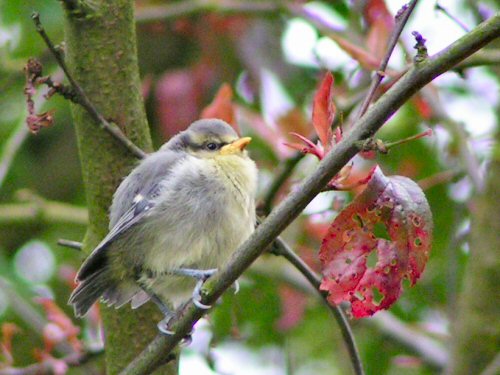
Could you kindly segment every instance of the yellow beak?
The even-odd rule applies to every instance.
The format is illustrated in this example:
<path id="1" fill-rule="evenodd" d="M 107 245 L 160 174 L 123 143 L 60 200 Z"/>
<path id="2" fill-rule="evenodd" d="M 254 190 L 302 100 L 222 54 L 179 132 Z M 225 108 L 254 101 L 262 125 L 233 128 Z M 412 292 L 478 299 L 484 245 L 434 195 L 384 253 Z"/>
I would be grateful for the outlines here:
<path id="1" fill-rule="evenodd" d="M 249 137 L 242 137 L 231 143 L 222 147 L 220 150 L 220 154 L 223 155 L 235 154 L 240 152 L 251 142 L 251 138 Z"/>

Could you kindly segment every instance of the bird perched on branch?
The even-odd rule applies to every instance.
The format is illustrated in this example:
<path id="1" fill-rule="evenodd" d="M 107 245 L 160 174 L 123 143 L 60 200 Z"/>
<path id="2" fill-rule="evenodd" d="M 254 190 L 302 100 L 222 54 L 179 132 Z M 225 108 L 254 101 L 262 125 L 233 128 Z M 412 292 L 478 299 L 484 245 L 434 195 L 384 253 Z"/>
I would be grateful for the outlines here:
<path id="1" fill-rule="evenodd" d="M 172 315 L 170 307 L 177 307 L 192 295 L 195 302 L 201 309 L 210 307 L 201 304 L 199 290 L 205 280 L 228 261 L 232 253 L 253 232 L 255 224 L 255 197 L 257 181 L 257 170 L 254 162 L 249 158 L 245 149 L 251 139 L 247 137 L 240 138 L 230 125 L 221 120 L 213 119 L 203 119 L 195 122 L 186 130 L 176 135 L 156 152 L 149 155 L 126 177 L 115 192 L 110 211 L 110 232 L 83 263 L 76 277 L 78 283 L 69 300 L 78 318 L 85 315 L 91 306 L 100 298 L 111 307 L 119 308 L 130 301 L 132 308 L 136 308 L 151 300 L 157 304 L 166 317 L 157 325 L 162 332 L 168 333 L 167 324 Z"/>

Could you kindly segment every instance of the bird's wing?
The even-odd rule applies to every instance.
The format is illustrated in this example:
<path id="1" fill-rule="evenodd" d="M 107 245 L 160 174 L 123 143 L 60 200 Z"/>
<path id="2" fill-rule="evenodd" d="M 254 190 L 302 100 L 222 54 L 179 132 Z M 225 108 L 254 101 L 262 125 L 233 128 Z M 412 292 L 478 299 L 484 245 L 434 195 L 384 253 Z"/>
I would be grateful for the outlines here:
<path id="1" fill-rule="evenodd" d="M 106 261 L 106 251 L 111 243 L 132 227 L 144 219 L 155 204 L 155 199 L 161 191 L 161 181 L 169 176 L 172 165 L 180 158 L 174 155 L 171 157 L 163 155 L 162 159 L 156 160 L 152 155 L 151 160 L 148 160 L 132 172 L 139 176 L 143 174 L 143 170 L 148 168 L 149 174 L 153 178 L 148 178 L 141 181 L 141 187 L 134 192 L 129 189 L 118 189 L 116 194 L 122 194 L 118 199 L 125 200 L 117 210 L 122 210 L 118 214 L 116 221 L 108 233 L 92 252 L 82 265 L 76 277 L 77 280 L 83 280 L 87 277 L 103 267 Z M 113 206 L 112 208 L 112 223 L 113 221 Z M 151 171 L 152 167 L 156 171 Z M 125 190 L 123 194 L 120 190 Z"/>

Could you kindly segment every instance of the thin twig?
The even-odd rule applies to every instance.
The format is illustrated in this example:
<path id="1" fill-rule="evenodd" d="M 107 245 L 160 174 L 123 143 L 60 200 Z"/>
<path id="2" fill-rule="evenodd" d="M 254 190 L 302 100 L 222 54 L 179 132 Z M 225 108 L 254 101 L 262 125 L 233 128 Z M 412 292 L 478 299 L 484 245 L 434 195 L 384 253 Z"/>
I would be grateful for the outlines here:
<path id="1" fill-rule="evenodd" d="M 356 116 L 355 122 L 365 113 L 374 97 L 377 89 L 385 76 L 385 71 L 391 56 L 395 47 L 406 24 L 418 1 L 419 0 L 412 0 L 407 4 L 406 4 L 400 9 L 396 15 L 396 23 L 388 44 L 387 50 L 382 60 L 378 69 L 374 75 L 365 98 Z"/>
<path id="2" fill-rule="evenodd" d="M 292 174 L 295 168 L 300 161 L 304 156 L 304 154 L 300 152 L 296 152 L 293 156 L 287 159 L 283 164 L 280 171 L 272 181 L 270 186 L 266 190 L 265 197 L 264 195 L 263 200 L 262 210 L 263 216 L 267 216 L 270 212 L 272 208 L 273 202 L 277 194 L 285 182 Z"/>
<path id="3" fill-rule="evenodd" d="M 305 8 L 302 4 L 298 4 L 294 2 L 278 1 L 244 1 L 222 0 L 215 1 L 195 0 L 189 0 L 178 2 L 146 7 L 142 9 L 138 9 L 135 16 L 136 22 L 141 23 L 172 20 L 181 17 L 189 16 L 205 12 L 216 12 L 222 14 L 230 14 L 234 13 L 243 14 L 261 14 L 276 13 L 281 11 L 286 12 L 293 16 L 302 17 L 310 22 L 322 32 L 338 34 L 343 32 L 325 20 L 325 19 Z"/>
<path id="4" fill-rule="evenodd" d="M 24 367 L 8 367 L 0 369 L 0 375 L 34 375 L 55 374 L 54 364 L 55 365 L 54 359 L 50 358 L 46 360 Z M 76 367 L 84 364 L 104 353 L 104 350 L 80 353 L 73 352 L 64 357 L 57 360 L 65 363 L 68 367 Z"/>
<path id="5" fill-rule="evenodd" d="M 88 225 L 88 213 L 86 209 L 62 202 L 51 201 L 35 195 L 31 193 L 29 196 L 25 196 L 24 202 L 3 204 L 0 205 L 0 225 L 13 224 L 23 224 L 35 222 L 58 223 L 84 225 Z"/>
<path id="6" fill-rule="evenodd" d="M 426 363 L 433 367 L 441 369 L 445 367 L 448 354 L 446 349 L 442 343 L 424 332 L 402 321 L 388 311 L 380 311 L 369 319 L 360 319 L 358 323 L 377 328 L 381 333 L 385 335 L 393 342 L 406 348 L 412 353 L 416 354 Z M 288 263 L 284 265 L 290 267 L 280 267 L 280 265 L 273 262 L 266 261 L 255 264 L 249 271 L 254 272 L 260 275 L 266 276 L 288 284 L 297 290 L 310 295 L 317 294 L 317 290 L 307 281 L 300 277 Z"/>
<path id="7" fill-rule="evenodd" d="M 17 289 L 14 285 L 19 284 L 19 280 L 15 283 L 11 282 L 7 279 L 8 275 L 4 275 L 4 277 L 0 277 L 0 290 L 6 294 L 10 307 L 17 317 L 33 332 L 39 335 L 43 334 L 43 330 L 47 323 L 47 321 L 43 315 L 29 302 L 30 298 L 21 290 Z M 65 340 L 56 345 L 57 352 L 61 354 L 68 354 L 73 351 L 72 347 Z"/>
<path id="8" fill-rule="evenodd" d="M 486 367 L 481 373 L 480 375 L 494 375 L 499 373 L 500 371 L 500 353 L 498 353 L 494 358 Z"/>
<path id="9" fill-rule="evenodd" d="M 396 339 L 404 347 L 417 353 L 426 363 L 435 368 L 441 369 L 445 368 L 448 362 L 449 353 L 444 346 L 438 341 L 399 320 L 399 319 L 387 311 L 379 311 L 368 323 L 374 325 L 382 332 Z"/>
<path id="10" fill-rule="evenodd" d="M 358 349 L 357 349 L 352 331 L 345 315 L 339 306 L 332 306 L 327 300 L 328 293 L 321 291 L 320 288 L 321 280 L 315 273 L 280 237 L 277 237 L 273 244 L 273 248 L 271 252 L 277 255 L 281 255 L 286 259 L 298 270 L 299 270 L 318 293 L 329 308 L 337 322 L 340 328 L 343 338 L 348 350 L 350 358 L 355 374 L 360 375 L 364 374 L 363 368 Z"/>
<path id="11" fill-rule="evenodd" d="M 201 292 L 203 297 L 201 302 L 205 304 L 213 304 L 262 253 L 301 212 L 331 179 L 358 151 L 356 143 L 373 135 L 387 120 L 398 109 L 419 90 L 434 79 L 496 38 L 500 33 L 500 12 L 452 44 L 436 55 L 427 59 L 425 63 L 416 64 L 367 111 L 343 138 L 326 156 L 319 164 L 317 169 L 280 203 L 248 239 L 238 248 L 225 267 L 206 281 Z M 169 328 L 176 333 L 170 336 L 158 335 L 120 374 L 125 375 L 135 375 L 152 373 L 164 357 L 175 348 L 179 341 L 189 333 L 194 325 L 207 311 L 199 309 L 190 301 L 179 310 L 170 322 Z"/>
<path id="12" fill-rule="evenodd" d="M 419 180 L 418 184 L 423 191 L 427 190 L 435 186 L 443 184 L 448 183 L 458 176 L 462 172 L 457 169 L 451 169 L 449 170 L 441 171 L 427 177 Z"/>
<path id="13" fill-rule="evenodd" d="M 440 5 L 438 1 L 437 0 L 435 4 L 435 8 L 437 11 L 441 11 L 444 14 L 454 22 L 466 32 L 468 32 L 470 31 L 468 27 L 459 19 L 450 13 L 447 9 Z"/>
<path id="14" fill-rule="evenodd" d="M 71 240 L 63 239 L 59 239 L 56 243 L 60 246 L 69 248 L 77 250 L 82 250 L 83 246 L 84 245 L 80 242 Z"/>
<path id="15" fill-rule="evenodd" d="M 484 184 L 484 177 L 481 171 L 480 164 L 472 148 L 466 132 L 463 128 L 463 125 L 454 120 L 446 111 L 443 105 L 440 105 L 439 97 L 431 90 L 427 89 L 422 89 L 421 94 L 425 101 L 430 107 L 435 118 L 443 124 L 450 132 L 458 143 L 459 149 L 459 156 L 470 179 L 476 191 L 478 192 L 482 191 Z"/>
<path id="16" fill-rule="evenodd" d="M 87 96 L 80 85 L 75 81 L 70 72 L 59 49 L 52 43 L 41 23 L 39 14 L 35 11 L 32 16 L 36 29 L 44 41 L 55 58 L 58 64 L 64 72 L 73 89 L 76 93 L 78 98 L 78 102 L 89 114 L 97 124 L 121 143 L 135 156 L 140 159 L 144 158 L 147 154 L 126 137 L 118 126 L 107 121 L 100 113 Z"/>
<path id="17" fill-rule="evenodd" d="M 197 14 L 202 12 L 215 11 L 219 13 L 249 13 L 247 14 L 276 12 L 282 8 L 281 4 L 275 1 L 271 2 L 261 1 L 238 1 L 224 0 L 212 1 L 188 0 L 185 1 L 145 7 L 137 10 L 135 17 L 136 22 L 141 23 L 147 22 L 164 21 L 171 19 L 176 19 L 183 16 L 187 16 Z"/>
<path id="18" fill-rule="evenodd" d="M 500 49 L 484 49 L 486 50 L 479 51 L 473 55 L 456 66 L 455 70 L 459 71 L 462 70 L 474 67 L 483 66 L 500 66 Z"/>
<path id="19" fill-rule="evenodd" d="M 29 134 L 29 131 L 25 124 L 24 120 L 20 120 L 18 124 L 14 130 L 12 134 L 8 139 L 4 147 L 2 155 L 0 157 L 0 188 L 1 188 L 10 168 L 15 156 L 26 138 Z"/>

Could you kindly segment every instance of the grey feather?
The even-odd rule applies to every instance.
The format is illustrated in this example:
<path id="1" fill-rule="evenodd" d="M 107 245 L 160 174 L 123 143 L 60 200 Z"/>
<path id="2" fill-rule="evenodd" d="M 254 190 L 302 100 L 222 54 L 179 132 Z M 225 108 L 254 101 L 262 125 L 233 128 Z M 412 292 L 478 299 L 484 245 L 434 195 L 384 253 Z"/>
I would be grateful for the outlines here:
<path id="1" fill-rule="evenodd" d="M 70 296 L 69 303 L 73 305 L 75 313 L 75 316 L 80 317 L 84 316 L 90 308 L 100 297 L 107 289 L 115 287 L 115 285 L 110 276 L 108 268 L 103 268 L 93 274 L 88 278 L 80 283 Z"/>
<path id="2" fill-rule="evenodd" d="M 110 211 L 110 231 L 83 263 L 77 275 L 77 280 L 83 280 L 105 264 L 106 260 L 106 252 L 108 251 L 109 245 L 130 228 L 145 217 L 154 204 L 154 198 L 157 197 L 161 188 L 161 181 L 167 177 L 175 163 L 184 157 L 184 153 L 176 153 L 170 150 L 165 151 L 152 154 L 149 156 L 129 175 L 125 179 L 116 191 Z M 135 198 L 140 196 L 144 197 L 138 202 Z"/>
<path id="3" fill-rule="evenodd" d="M 219 268 L 227 262 L 233 252 L 254 231 L 257 172 L 255 165 L 241 145 L 232 154 L 215 152 L 239 139 L 235 131 L 223 121 L 214 119 L 198 121 L 163 145 L 160 150 L 146 157 L 124 180 L 115 192 L 110 210 L 110 231 L 83 264 L 76 277 L 80 283 L 73 293 L 70 299 L 78 316 L 84 315 L 95 301 L 102 296 L 103 301 L 118 308 L 130 301 L 134 309 L 149 301 L 152 294 L 176 307 L 189 297 L 196 281 L 184 277 L 171 275 L 171 271 L 182 268 L 203 269 Z M 218 148 L 213 149 L 205 146 L 215 144 Z"/>

